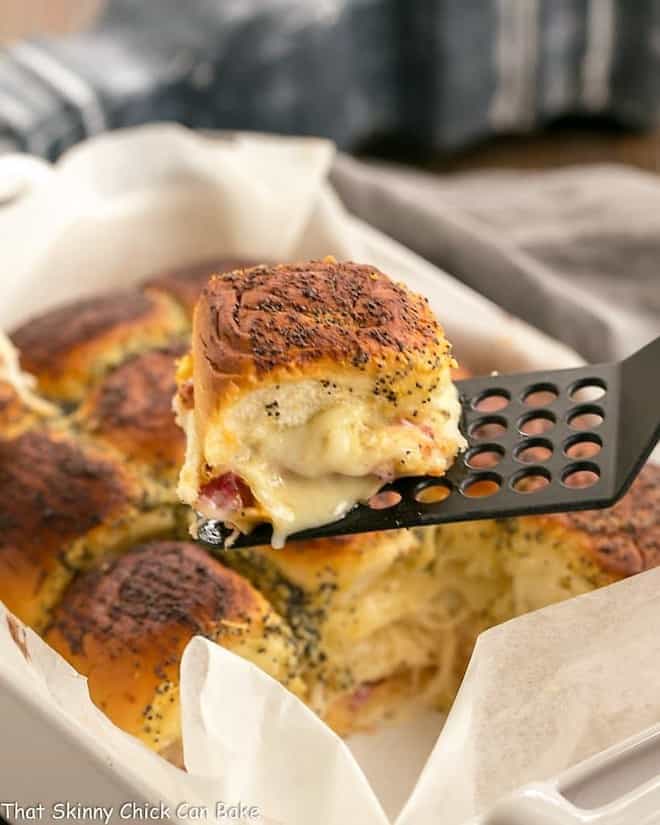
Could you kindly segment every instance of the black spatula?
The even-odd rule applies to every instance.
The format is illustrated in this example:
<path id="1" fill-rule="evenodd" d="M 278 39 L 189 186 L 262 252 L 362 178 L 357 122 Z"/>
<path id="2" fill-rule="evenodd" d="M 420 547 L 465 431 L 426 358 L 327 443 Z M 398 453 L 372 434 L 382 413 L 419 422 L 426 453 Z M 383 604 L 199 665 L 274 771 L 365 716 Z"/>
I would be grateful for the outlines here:
<path id="1" fill-rule="evenodd" d="M 626 491 L 660 437 L 660 337 L 623 362 L 556 371 L 482 377 L 457 382 L 463 408 L 462 429 L 470 445 L 443 478 L 419 477 L 400 479 L 388 485 L 366 505 L 358 505 L 341 520 L 289 536 L 289 541 L 478 519 L 601 508 L 614 504 Z M 212 545 L 223 545 L 230 532 L 219 522 L 209 521 L 200 523 L 199 540 Z M 231 546 L 238 547 L 270 544 L 271 527 L 263 524 L 248 535 L 241 535 Z"/>

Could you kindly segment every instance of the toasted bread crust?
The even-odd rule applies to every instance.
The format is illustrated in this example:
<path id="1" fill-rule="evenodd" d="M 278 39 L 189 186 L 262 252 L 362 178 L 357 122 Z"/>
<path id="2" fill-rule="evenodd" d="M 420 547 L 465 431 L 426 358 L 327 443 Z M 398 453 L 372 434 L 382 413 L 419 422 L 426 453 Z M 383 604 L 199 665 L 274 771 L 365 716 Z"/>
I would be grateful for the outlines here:
<path id="1" fill-rule="evenodd" d="M 586 553 L 601 571 L 615 578 L 626 577 L 660 565 L 660 466 L 648 463 L 642 470 L 625 496 L 611 508 L 600 510 L 573 512 L 540 517 L 526 517 L 519 520 L 526 523 L 530 519 L 568 531 L 572 535 L 579 535 Z"/>
<path id="2" fill-rule="evenodd" d="M 77 422 L 91 434 L 111 444 L 130 460 L 147 465 L 156 473 L 162 473 L 173 481 L 183 461 L 185 450 L 185 439 L 181 428 L 176 424 L 171 402 L 176 390 L 175 378 L 176 358 L 183 354 L 185 347 L 181 344 L 132 356 L 106 376 L 87 399 L 76 416 Z"/>
<path id="3" fill-rule="evenodd" d="M 120 469 L 96 451 L 87 451 L 66 437 L 41 431 L 28 431 L 14 440 L 6 441 L 0 440 L 0 516 L 3 525 L 0 548 L 28 543 L 40 551 L 60 546 L 112 518 L 130 498 L 130 489 Z"/>
<path id="4" fill-rule="evenodd" d="M 338 364 L 348 364 L 358 369 L 380 357 L 419 355 L 439 345 L 443 354 L 446 349 L 441 328 L 431 312 L 426 300 L 393 282 L 374 267 L 351 263 L 315 261 L 308 263 L 255 267 L 214 276 L 203 291 L 195 316 L 195 337 L 200 340 L 205 361 L 218 378 L 226 380 L 253 372 L 260 376 L 282 366 L 294 367 L 326 357 Z"/>
<path id="5" fill-rule="evenodd" d="M 134 290 L 96 297 L 66 304 L 29 321 L 13 332 L 12 339 L 21 352 L 22 365 L 29 371 L 39 372 L 49 367 L 53 359 L 69 352 L 78 345 L 105 333 L 117 326 L 144 318 L 151 306 L 147 294 Z"/>
<path id="6" fill-rule="evenodd" d="M 52 602 L 71 576 L 71 570 L 66 555 L 73 542 L 104 532 L 105 526 L 130 513 L 130 501 L 135 492 L 129 480 L 118 465 L 97 451 L 84 448 L 65 436 L 38 431 L 28 431 L 13 440 L 0 440 L 0 577 L 3 600 L 8 608 L 29 624 L 39 626 Z"/>
<path id="7" fill-rule="evenodd" d="M 245 657 L 254 660 L 282 681 L 293 674 L 295 656 L 288 629 L 271 609 L 269 604 L 248 582 L 192 543 L 163 541 L 135 547 L 124 556 L 78 578 L 68 590 L 45 635 L 46 641 L 88 678 L 91 698 L 116 724 L 158 750 L 175 746 L 181 736 L 179 706 L 179 667 L 186 644 L 196 635 L 205 636 Z"/>
<path id="8" fill-rule="evenodd" d="M 70 653 L 78 656 L 84 652 L 85 639 L 88 635 L 105 644 L 119 646 L 135 652 L 140 646 L 146 655 L 154 643 L 158 647 L 162 666 L 175 662 L 171 655 L 179 638 L 187 640 L 195 635 L 213 636 L 222 631 L 222 622 L 247 622 L 255 612 L 263 611 L 263 599 L 242 577 L 222 565 L 199 546 L 187 542 L 161 541 L 138 547 L 90 572 L 81 576 L 74 582 L 56 615 L 51 628 L 57 628 Z"/>

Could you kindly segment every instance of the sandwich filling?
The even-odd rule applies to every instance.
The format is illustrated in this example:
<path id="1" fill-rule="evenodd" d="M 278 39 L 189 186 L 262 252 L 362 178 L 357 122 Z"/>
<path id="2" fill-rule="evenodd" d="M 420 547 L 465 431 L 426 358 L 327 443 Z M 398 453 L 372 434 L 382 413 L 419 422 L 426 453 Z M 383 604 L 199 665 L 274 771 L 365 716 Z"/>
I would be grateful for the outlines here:
<path id="1" fill-rule="evenodd" d="M 180 420 L 186 432 L 188 450 L 180 485 L 180 495 L 206 518 L 229 523 L 242 532 L 248 532 L 259 522 L 267 521 L 273 524 L 273 547 L 282 547 L 288 535 L 342 518 L 357 502 L 367 502 L 385 483 L 397 477 L 428 473 L 443 475 L 464 441 L 459 429 L 460 407 L 456 390 L 450 382 L 429 393 L 421 410 L 399 409 L 394 417 L 391 410 L 374 402 L 371 381 L 331 382 L 310 379 L 258 389 L 241 397 L 234 405 L 222 408 L 205 431 L 203 443 L 197 438 L 194 409 L 185 409 L 180 393 L 177 406 Z"/>
<path id="2" fill-rule="evenodd" d="M 595 560 L 593 544 L 569 522 L 552 516 L 467 523 L 294 543 L 275 554 L 267 548 L 246 548 L 227 554 L 227 562 L 249 579 L 285 618 L 299 642 L 301 674 L 308 687 L 307 700 L 313 710 L 341 733 L 366 725 L 387 710 L 400 706 L 403 699 L 415 698 L 446 711 L 456 693 L 477 635 L 488 628 L 527 612 L 590 591 L 615 579 Z"/>

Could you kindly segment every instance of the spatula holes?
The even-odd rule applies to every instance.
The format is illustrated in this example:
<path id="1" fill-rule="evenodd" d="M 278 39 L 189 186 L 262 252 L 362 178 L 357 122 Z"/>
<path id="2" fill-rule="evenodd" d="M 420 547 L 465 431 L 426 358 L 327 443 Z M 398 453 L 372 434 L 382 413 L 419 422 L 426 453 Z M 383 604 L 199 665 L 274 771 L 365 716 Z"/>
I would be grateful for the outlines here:
<path id="1" fill-rule="evenodd" d="M 423 504 L 437 504 L 447 499 L 451 494 L 451 488 L 448 483 L 441 481 L 437 481 L 425 484 L 416 490 L 414 497 L 417 502 Z"/>
<path id="2" fill-rule="evenodd" d="M 547 406 L 553 402 L 559 395 L 558 389 L 555 385 L 547 383 L 539 383 L 533 385 L 527 389 L 523 395 L 523 403 L 528 406 L 537 408 Z"/>
<path id="3" fill-rule="evenodd" d="M 506 432 L 507 426 L 507 420 L 501 416 L 492 415 L 479 418 L 470 428 L 470 435 L 476 440 L 489 440 L 501 437 Z"/>
<path id="4" fill-rule="evenodd" d="M 502 480 L 498 474 L 489 472 L 483 472 L 469 477 L 460 488 L 463 495 L 469 498 L 483 498 L 491 496 L 498 492 L 501 488 Z"/>
<path id="5" fill-rule="evenodd" d="M 575 459 L 585 459 L 592 458 L 598 454 L 602 448 L 602 442 L 599 436 L 592 433 L 584 433 L 572 437 L 565 442 L 564 449 L 564 453 L 568 458 Z"/>
<path id="6" fill-rule="evenodd" d="M 523 494 L 529 494 L 537 492 L 550 484 L 551 480 L 551 474 L 546 468 L 539 466 L 534 466 L 521 471 L 515 475 L 511 481 L 511 488 L 517 492 Z"/>
<path id="7" fill-rule="evenodd" d="M 553 454 L 553 445 L 549 440 L 541 438 L 532 438 L 524 441 L 516 448 L 514 455 L 517 461 L 526 464 L 541 463 L 550 459 Z"/>
<path id="8" fill-rule="evenodd" d="M 510 402 L 510 396 L 507 390 L 494 388 L 496 389 L 490 389 L 478 396 L 472 403 L 473 408 L 481 412 L 496 412 L 507 407 Z"/>
<path id="9" fill-rule="evenodd" d="M 494 444 L 487 444 L 471 449 L 467 454 L 465 458 L 465 464 L 472 469 L 484 470 L 494 468 L 503 458 L 505 451 L 500 445 Z"/>
<path id="10" fill-rule="evenodd" d="M 603 380 L 599 378 L 586 378 L 578 381 L 573 384 L 569 391 L 569 396 L 573 401 L 581 403 L 588 403 L 597 401 L 605 395 L 607 390 L 607 386 Z"/>
<path id="11" fill-rule="evenodd" d="M 401 494 L 393 490 L 388 490 L 375 493 L 368 501 L 368 505 L 372 510 L 379 510 L 388 509 L 400 503 L 401 499 Z"/>
<path id="12" fill-rule="evenodd" d="M 604 414 L 603 409 L 595 405 L 583 405 L 570 411 L 568 415 L 568 423 L 570 428 L 574 430 L 591 430 L 597 428 L 604 421 Z"/>
<path id="13" fill-rule="evenodd" d="M 597 465 L 590 462 L 578 462 L 566 468 L 562 474 L 562 483 L 568 487 L 582 489 L 590 487 L 597 483 L 600 477 L 600 471 Z"/>
<path id="14" fill-rule="evenodd" d="M 534 436 L 535 435 L 542 435 L 552 430 L 556 422 L 556 418 L 554 414 L 547 410 L 539 410 L 521 417 L 518 423 L 518 429 L 524 435 Z"/>

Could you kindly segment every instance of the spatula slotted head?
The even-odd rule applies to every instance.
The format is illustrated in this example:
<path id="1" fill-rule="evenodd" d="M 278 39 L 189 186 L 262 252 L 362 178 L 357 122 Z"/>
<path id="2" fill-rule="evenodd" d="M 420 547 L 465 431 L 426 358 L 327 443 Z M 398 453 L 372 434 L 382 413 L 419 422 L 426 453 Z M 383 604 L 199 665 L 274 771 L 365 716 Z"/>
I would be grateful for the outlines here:
<path id="1" fill-rule="evenodd" d="M 444 478 L 403 478 L 388 485 L 367 505 L 357 506 L 339 521 L 292 535 L 288 541 L 469 520 L 601 508 L 613 504 L 626 490 L 656 443 L 660 432 L 660 338 L 624 362 L 557 371 L 482 377 L 456 382 L 462 402 L 462 429 L 468 441 L 468 449 L 462 453 Z M 200 540 L 212 544 L 224 544 L 229 532 L 218 522 L 204 522 L 200 527 Z M 239 538 L 231 545 L 237 547 L 270 544 L 271 528 L 265 525 Z"/>

